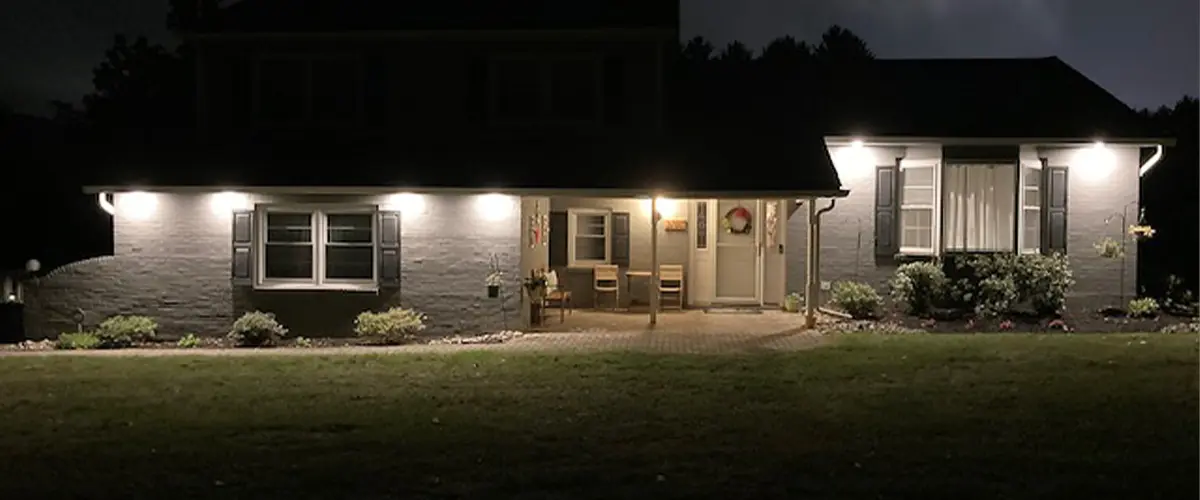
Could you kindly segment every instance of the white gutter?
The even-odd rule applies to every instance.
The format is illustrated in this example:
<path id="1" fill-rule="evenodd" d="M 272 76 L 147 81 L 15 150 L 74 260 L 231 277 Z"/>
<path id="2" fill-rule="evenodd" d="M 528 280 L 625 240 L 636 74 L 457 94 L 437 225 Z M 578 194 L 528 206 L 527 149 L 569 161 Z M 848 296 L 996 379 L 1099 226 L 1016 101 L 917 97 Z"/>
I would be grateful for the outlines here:
<path id="1" fill-rule="evenodd" d="M 101 208 L 110 215 L 115 215 L 116 210 L 112 202 L 108 199 L 109 193 L 105 192 L 99 192 L 97 196 L 98 196 L 98 203 Z"/>
<path id="2" fill-rule="evenodd" d="M 1139 169 L 1139 177 L 1142 177 L 1161 161 L 1164 154 L 1164 147 L 1161 143 L 1156 146 L 1156 152 Z"/>

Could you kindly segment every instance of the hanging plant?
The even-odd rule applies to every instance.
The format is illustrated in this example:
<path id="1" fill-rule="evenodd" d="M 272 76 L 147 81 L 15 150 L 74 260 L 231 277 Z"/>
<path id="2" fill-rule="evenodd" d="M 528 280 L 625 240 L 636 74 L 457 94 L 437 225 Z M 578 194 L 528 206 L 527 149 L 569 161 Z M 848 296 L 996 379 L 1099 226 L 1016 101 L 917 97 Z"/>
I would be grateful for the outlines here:
<path id="1" fill-rule="evenodd" d="M 1156 231 L 1150 225 L 1143 225 L 1133 225 L 1129 227 L 1129 234 L 1140 240 L 1152 238 Z"/>
<path id="2" fill-rule="evenodd" d="M 1123 257 L 1125 252 L 1123 244 L 1117 241 L 1112 238 L 1106 237 L 1093 245 L 1100 256 L 1107 258 L 1114 259 Z"/>
<path id="3" fill-rule="evenodd" d="M 728 232 L 734 234 L 749 234 L 753 228 L 752 224 L 753 216 L 749 209 L 739 206 L 727 211 L 722 219 L 722 227 Z"/>

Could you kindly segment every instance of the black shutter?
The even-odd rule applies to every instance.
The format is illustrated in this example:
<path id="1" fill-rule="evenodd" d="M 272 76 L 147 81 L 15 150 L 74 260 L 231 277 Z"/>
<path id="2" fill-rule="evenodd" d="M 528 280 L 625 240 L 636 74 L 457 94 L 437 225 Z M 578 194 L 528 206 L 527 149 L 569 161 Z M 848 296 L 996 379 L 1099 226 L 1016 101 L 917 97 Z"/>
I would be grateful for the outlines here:
<path id="1" fill-rule="evenodd" d="M 612 235 L 610 239 L 610 262 L 620 267 L 628 268 L 630 264 L 630 214 L 626 212 L 615 212 L 611 215 L 612 221 Z"/>
<path id="2" fill-rule="evenodd" d="M 549 263 L 550 267 L 564 267 L 568 266 L 568 212 L 551 212 L 549 222 L 550 222 L 549 233 Z"/>
<path id="3" fill-rule="evenodd" d="M 604 120 L 606 124 L 618 126 L 627 124 L 628 120 L 629 107 L 626 97 L 626 71 L 624 59 L 616 57 L 608 57 L 604 60 L 602 69 L 603 75 L 603 106 Z"/>
<path id="4" fill-rule="evenodd" d="M 1066 253 L 1067 247 L 1068 168 L 1059 166 L 1045 166 L 1043 170 L 1045 178 L 1043 184 L 1046 188 L 1043 215 L 1043 230 L 1042 247 L 1043 253 Z"/>
<path id="5" fill-rule="evenodd" d="M 232 241 L 231 278 L 234 286 L 252 286 L 254 273 L 254 232 L 253 211 L 235 211 L 232 215 Z"/>
<path id="6" fill-rule="evenodd" d="M 386 287 L 399 287 L 401 282 L 401 212 L 385 211 L 379 213 L 379 285 Z"/>
<path id="7" fill-rule="evenodd" d="M 893 257 L 899 252 L 897 218 L 899 204 L 896 195 L 897 191 L 899 170 L 897 165 L 878 166 L 876 172 L 874 225 L 875 231 L 875 252 L 877 256 Z"/>
<path id="8" fill-rule="evenodd" d="M 466 105 L 468 117 L 472 123 L 482 124 L 487 122 L 489 113 L 489 88 L 491 84 L 489 80 L 489 63 L 487 59 L 482 57 L 474 57 L 469 60 L 467 71 L 468 93 Z"/>

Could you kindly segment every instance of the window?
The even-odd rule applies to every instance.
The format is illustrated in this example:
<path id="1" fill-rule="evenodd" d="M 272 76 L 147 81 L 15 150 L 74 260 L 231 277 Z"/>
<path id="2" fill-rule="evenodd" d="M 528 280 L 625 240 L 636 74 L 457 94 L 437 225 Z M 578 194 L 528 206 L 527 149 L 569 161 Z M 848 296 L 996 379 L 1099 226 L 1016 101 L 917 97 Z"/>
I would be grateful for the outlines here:
<path id="1" fill-rule="evenodd" d="M 585 57 L 548 59 L 530 58 L 500 58 L 492 62 L 491 103 L 493 118 L 503 122 L 530 123 L 534 122 L 583 123 L 599 120 L 601 105 L 600 89 L 602 64 L 597 59 Z"/>
<path id="2" fill-rule="evenodd" d="M 935 250 L 934 245 L 934 219 L 936 195 L 936 163 L 927 163 L 923 164 L 901 164 L 900 251 L 907 254 L 933 254 Z"/>
<path id="3" fill-rule="evenodd" d="M 696 249 L 707 249 L 708 203 L 705 201 L 698 201 L 696 205 L 696 217 L 697 221 L 695 226 L 696 236 Z"/>
<path id="4" fill-rule="evenodd" d="M 311 209 L 282 207 L 262 209 L 260 217 L 262 255 L 260 283 L 267 287 L 317 287 L 374 286 L 376 281 L 376 214 L 374 208 L 350 209 Z"/>
<path id="5" fill-rule="evenodd" d="M 1016 171 L 1014 164 L 952 164 L 946 166 L 943 176 L 944 194 L 944 205 L 943 235 L 946 251 L 1013 251 L 1016 247 L 1014 242 L 1016 222 Z"/>
<path id="6" fill-rule="evenodd" d="M 609 253 L 611 233 L 611 214 L 605 210 L 590 210 L 578 209 L 568 211 L 568 258 L 570 267 L 584 267 L 609 263 L 611 257 Z"/>
<path id="7" fill-rule="evenodd" d="M 259 60 L 257 70 L 256 113 L 260 121 L 271 124 L 300 124 L 309 123 L 332 124 L 349 124 L 359 120 L 363 94 L 360 61 L 352 57 L 279 56 Z"/>
<path id="8" fill-rule="evenodd" d="M 1034 166 L 1027 164 L 1022 166 L 1022 213 L 1023 220 L 1022 251 L 1028 253 L 1038 253 L 1041 248 L 1041 215 L 1042 194 L 1041 190 L 1042 176 L 1040 165 Z"/>

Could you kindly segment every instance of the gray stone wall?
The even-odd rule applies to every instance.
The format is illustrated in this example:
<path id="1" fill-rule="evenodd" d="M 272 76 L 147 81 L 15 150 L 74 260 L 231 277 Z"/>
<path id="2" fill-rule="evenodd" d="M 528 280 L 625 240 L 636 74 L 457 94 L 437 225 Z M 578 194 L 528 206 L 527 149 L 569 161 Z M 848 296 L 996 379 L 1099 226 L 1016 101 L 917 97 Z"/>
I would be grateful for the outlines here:
<path id="1" fill-rule="evenodd" d="M 520 200 L 514 197 L 422 195 L 403 212 L 401 288 L 358 292 L 330 291 L 265 291 L 230 284 L 231 226 L 228 207 L 218 206 L 216 193 L 157 193 L 140 197 L 123 193 L 115 196 L 114 256 L 77 262 L 52 271 L 28 288 L 25 326 L 31 337 L 51 337 L 74 328 L 73 311 L 83 309 L 89 328 L 112 314 L 145 314 L 156 318 L 164 335 L 221 335 L 244 312 L 255 310 L 273 312 L 296 336 L 351 336 L 355 316 L 363 310 L 379 310 L 399 304 L 427 313 L 430 335 L 519 328 L 520 232 Z M 310 203 L 377 204 L 388 210 L 393 199 L 386 196 L 289 196 L 250 194 L 245 199 L 246 206 L 262 203 Z M 486 298 L 485 280 L 492 255 L 496 255 L 509 281 L 499 300 Z"/>

